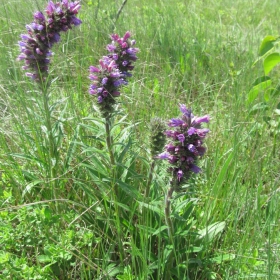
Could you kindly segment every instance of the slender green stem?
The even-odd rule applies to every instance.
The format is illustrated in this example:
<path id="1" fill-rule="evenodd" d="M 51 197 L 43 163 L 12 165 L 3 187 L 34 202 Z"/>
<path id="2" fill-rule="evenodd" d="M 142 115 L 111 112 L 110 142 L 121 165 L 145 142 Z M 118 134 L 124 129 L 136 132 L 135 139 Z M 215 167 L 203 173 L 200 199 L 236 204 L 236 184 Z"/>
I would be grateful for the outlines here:
<path id="1" fill-rule="evenodd" d="M 115 164 L 115 160 L 113 150 L 113 140 L 111 134 L 111 124 L 110 119 L 108 116 L 106 119 L 105 117 L 105 122 L 106 136 L 106 140 L 107 148 L 109 153 L 111 165 L 111 167 L 113 171 L 113 176 L 115 179 L 115 168 L 116 168 Z M 117 199 L 118 197 L 118 188 L 117 184 L 114 184 L 114 192 Z"/>
<path id="2" fill-rule="evenodd" d="M 151 184 L 153 177 L 153 175 L 156 164 L 155 160 L 153 160 L 150 167 L 148 180 L 147 182 L 145 194 L 145 198 L 148 198 L 149 197 Z"/>
<path id="3" fill-rule="evenodd" d="M 113 199 L 115 206 L 115 214 L 116 220 L 117 236 L 118 246 L 120 257 L 120 261 L 123 262 L 125 254 L 123 249 L 122 238 L 122 229 L 120 219 L 121 214 L 118 205 L 119 195 L 118 186 L 116 182 L 114 182 L 113 185 Z M 111 124 L 110 117 L 106 117 L 108 118 L 105 118 L 106 141 L 107 147 L 109 153 L 112 172 L 112 177 L 114 181 L 116 178 L 116 167 L 113 149 L 113 140 L 111 134 Z"/>
<path id="4" fill-rule="evenodd" d="M 112 29 L 115 29 L 116 23 L 124 7 L 127 2 L 127 0 L 124 0 L 117 13 L 116 16 L 115 20 L 113 24 Z"/>
<path id="5" fill-rule="evenodd" d="M 48 156 L 49 172 L 51 181 L 55 183 L 51 183 L 51 187 L 54 198 L 56 199 L 56 192 L 55 190 L 57 183 L 56 179 L 57 175 L 57 171 L 58 155 L 56 147 L 55 139 L 53 133 L 51 121 L 51 114 L 50 110 L 49 101 L 48 87 L 46 86 L 41 85 L 41 88 L 43 96 L 43 104 L 45 116 L 45 123 L 47 130 L 47 139 L 49 147 L 48 148 L 49 155 Z"/>
<path id="6" fill-rule="evenodd" d="M 174 191 L 174 188 L 171 186 L 168 190 L 165 199 L 165 218 L 166 224 L 168 228 L 169 245 L 174 245 L 174 239 L 173 241 L 174 234 L 174 230 L 173 223 L 171 219 L 171 201 L 172 195 Z M 174 248 L 172 248 L 172 250 L 169 255 L 166 263 L 165 270 L 164 279 L 167 280 L 171 279 L 171 269 L 173 265 L 174 257 Z"/>
<path id="7" fill-rule="evenodd" d="M 114 166 L 115 165 L 115 161 L 112 147 L 113 145 L 113 140 L 111 136 L 111 127 L 110 118 L 108 117 L 109 118 L 105 118 L 105 123 L 106 135 L 106 139 L 107 147 L 109 152 L 111 164 Z"/>

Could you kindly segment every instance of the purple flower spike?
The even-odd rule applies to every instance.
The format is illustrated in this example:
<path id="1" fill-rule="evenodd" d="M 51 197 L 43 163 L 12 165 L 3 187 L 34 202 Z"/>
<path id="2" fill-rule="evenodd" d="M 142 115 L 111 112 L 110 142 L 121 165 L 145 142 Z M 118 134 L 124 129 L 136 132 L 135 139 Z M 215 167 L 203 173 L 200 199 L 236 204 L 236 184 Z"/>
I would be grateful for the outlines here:
<path id="1" fill-rule="evenodd" d="M 177 188 L 182 184 L 190 177 L 191 173 L 199 173 L 201 170 L 196 164 L 199 158 L 205 154 L 206 149 L 203 145 L 203 141 L 210 129 L 202 128 L 200 124 L 209 122 L 210 118 L 208 115 L 201 117 L 197 117 L 192 114 L 191 110 L 187 108 L 184 104 L 180 104 L 180 110 L 182 114 L 181 118 L 174 118 L 169 121 L 168 125 L 174 129 L 165 131 L 165 135 L 171 140 L 165 147 L 166 151 L 156 158 L 167 160 L 171 166 L 168 170 L 171 172 L 172 176 L 171 184 Z"/>
<path id="2" fill-rule="evenodd" d="M 135 54 L 139 51 L 133 47 L 130 39 L 129 39 L 131 35 L 130 32 L 126 32 L 122 39 L 118 34 L 111 35 L 112 43 L 107 45 L 107 49 L 110 53 L 106 56 L 103 56 L 99 61 L 99 67 L 92 66 L 91 65 L 89 69 L 90 73 L 89 77 L 93 82 L 94 86 L 96 86 L 98 90 L 93 89 L 94 95 L 97 91 L 97 100 L 102 116 L 106 118 L 113 112 L 116 101 L 116 97 L 120 95 L 119 89 L 123 86 L 128 84 L 128 78 L 132 76 L 131 72 L 134 67 L 133 63 L 137 58 Z M 93 94 L 92 93 L 92 86 L 90 86 L 89 93 Z"/>
<path id="3" fill-rule="evenodd" d="M 25 60 L 25 65 L 23 68 L 26 70 L 31 70 L 26 75 L 38 82 L 45 81 L 48 74 L 48 67 L 49 59 L 47 59 L 51 54 L 50 50 L 54 43 L 60 42 L 60 33 L 68 30 L 72 28 L 72 25 L 76 26 L 81 24 L 81 20 L 75 17 L 81 7 L 79 1 L 71 2 L 69 4 L 68 0 L 62 0 L 64 1 L 55 3 L 50 0 L 46 8 L 46 17 L 42 12 L 38 11 L 34 13 L 34 21 L 26 27 L 28 34 L 21 35 L 22 40 L 19 44 L 21 53 L 18 58 L 18 60 Z M 26 56 L 24 58 L 22 54 Z"/>

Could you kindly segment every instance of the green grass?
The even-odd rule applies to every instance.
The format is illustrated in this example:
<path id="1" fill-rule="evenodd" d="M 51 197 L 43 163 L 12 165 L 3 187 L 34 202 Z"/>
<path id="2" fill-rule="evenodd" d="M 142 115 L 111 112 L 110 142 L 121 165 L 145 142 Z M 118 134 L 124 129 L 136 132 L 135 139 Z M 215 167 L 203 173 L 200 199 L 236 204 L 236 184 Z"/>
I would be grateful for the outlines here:
<path id="1" fill-rule="evenodd" d="M 191 233 L 208 227 L 217 222 L 225 222 L 225 227 L 211 240 L 200 242 L 203 250 L 197 253 L 177 255 L 178 260 L 196 260 L 187 273 L 177 267 L 178 279 L 278 279 L 280 274 L 279 243 L 279 206 L 279 137 L 264 120 L 264 116 L 273 116 L 279 123 L 279 118 L 273 113 L 280 99 L 279 94 L 267 100 L 268 110 L 250 111 L 254 105 L 265 100 L 261 92 L 251 104 L 246 101 L 252 85 L 257 78 L 264 75 L 261 61 L 252 67 L 258 56 L 259 45 L 266 35 L 279 35 L 280 13 L 277 0 L 263 1 L 200 1 L 164 0 L 144 1 L 128 0 L 116 23 L 115 16 L 123 1 L 83 1 L 79 16 L 84 24 L 62 36 L 61 43 L 54 47 L 51 67 L 51 103 L 58 102 L 53 112 L 52 121 L 58 141 L 59 157 L 55 179 L 51 173 L 51 165 L 46 150 L 48 146 L 42 96 L 24 75 L 21 63 L 16 61 L 19 51 L 17 44 L 20 34 L 25 32 L 25 25 L 31 22 L 33 12 L 44 9 L 47 1 L 0 1 L 0 6 L 0 194 L 0 279 L 163 279 L 166 234 L 161 210 L 168 180 L 164 171 L 164 165 L 158 165 L 151 191 L 151 209 L 146 209 L 141 197 L 145 190 L 149 167 L 148 126 L 152 117 L 158 116 L 166 120 L 178 115 L 178 104 L 183 103 L 192 108 L 196 115 L 210 114 L 211 118 L 209 125 L 211 132 L 207 140 L 207 153 L 200 163 L 204 172 L 192 180 L 195 191 L 174 201 L 174 208 L 190 196 L 197 199 L 192 206 L 185 205 L 177 212 L 181 215 L 193 209 L 185 225 L 189 235 L 176 243 L 179 251 L 196 244 Z M 116 152 L 122 165 L 112 172 L 103 140 L 105 131 L 93 106 L 94 100 L 87 92 L 89 84 L 88 65 L 97 65 L 100 57 L 106 53 L 105 47 L 112 32 L 123 35 L 127 30 L 131 31 L 140 51 L 133 75 L 120 98 L 122 113 L 128 117 L 115 127 Z M 119 202 L 110 194 L 116 179 L 120 187 L 121 195 Z M 270 75 L 273 85 L 277 85 L 280 67 L 276 67 Z M 125 256 L 121 263 L 120 243 L 122 243 Z"/>

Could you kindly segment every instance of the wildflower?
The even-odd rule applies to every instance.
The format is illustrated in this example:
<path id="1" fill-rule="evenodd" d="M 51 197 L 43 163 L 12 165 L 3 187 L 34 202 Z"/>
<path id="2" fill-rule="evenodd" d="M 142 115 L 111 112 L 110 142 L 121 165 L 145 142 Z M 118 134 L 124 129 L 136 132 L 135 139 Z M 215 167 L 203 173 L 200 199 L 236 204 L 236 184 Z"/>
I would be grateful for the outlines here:
<path id="1" fill-rule="evenodd" d="M 111 35 L 112 43 L 106 46 L 109 54 L 100 59 L 98 67 L 94 66 L 90 66 L 89 69 L 90 74 L 89 78 L 92 82 L 89 89 L 89 93 L 97 96 L 97 102 L 100 108 L 101 114 L 106 118 L 113 112 L 116 101 L 116 97 L 120 96 L 120 89 L 123 85 L 127 85 L 127 78 L 131 76 L 130 70 L 131 72 L 134 67 L 132 64 L 137 59 L 136 54 L 138 52 L 138 48 L 131 47 L 135 45 L 135 40 L 129 40 L 130 36 L 130 32 L 126 32 L 123 38 L 116 34 Z"/>
<path id="2" fill-rule="evenodd" d="M 65 32 L 73 27 L 72 25 L 76 26 L 82 23 L 76 16 L 81 6 L 79 1 L 72 2 L 68 2 L 68 0 L 63 0 L 60 2 L 54 3 L 50 0 L 46 8 L 46 17 L 42 12 L 38 11 L 34 13 L 34 21 L 30 24 L 25 26 L 28 34 L 22 34 L 21 37 L 22 41 L 19 42 L 21 54 L 18 56 L 18 60 L 24 60 L 26 65 L 22 66 L 24 70 L 30 70 L 25 74 L 29 77 L 38 82 L 45 80 L 48 74 L 48 66 L 52 53 L 50 49 L 52 48 L 53 44 L 59 42 L 61 32 Z"/>
<path id="3" fill-rule="evenodd" d="M 196 165 L 198 158 L 205 154 L 206 149 L 203 145 L 203 141 L 210 129 L 201 128 L 201 123 L 208 123 L 210 119 L 208 115 L 201 117 L 197 117 L 192 114 L 191 110 L 186 108 L 185 104 L 181 104 L 180 107 L 182 114 L 181 118 L 171 119 L 168 124 L 174 130 L 166 130 L 165 135 L 171 140 L 165 147 L 166 151 L 155 157 L 157 158 L 167 160 L 170 164 L 169 172 L 171 172 L 172 176 L 171 184 L 175 187 L 179 187 L 179 185 L 183 183 L 190 177 L 191 173 L 198 173 L 202 170 Z"/>

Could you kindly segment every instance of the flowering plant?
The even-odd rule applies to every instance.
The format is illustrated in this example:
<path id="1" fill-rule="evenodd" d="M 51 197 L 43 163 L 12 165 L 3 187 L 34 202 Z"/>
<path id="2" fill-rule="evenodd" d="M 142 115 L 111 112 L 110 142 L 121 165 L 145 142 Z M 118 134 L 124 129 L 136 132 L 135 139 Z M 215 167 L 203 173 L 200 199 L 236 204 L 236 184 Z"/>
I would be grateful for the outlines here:
<path id="1" fill-rule="evenodd" d="M 90 73 L 89 78 L 92 82 L 89 89 L 89 93 L 97 96 L 97 102 L 100 108 L 101 113 L 105 117 L 112 113 L 114 104 L 116 103 L 115 98 L 120 95 L 119 88 L 123 85 L 127 85 L 127 78 L 132 76 L 131 72 L 134 67 L 132 63 L 137 60 L 136 54 L 139 50 L 138 48 L 132 47 L 136 44 L 135 40 L 129 40 L 130 36 L 131 36 L 130 32 L 126 32 L 122 38 L 115 34 L 111 35 L 112 43 L 107 45 L 107 49 L 110 53 L 99 60 L 99 67 L 91 66 L 89 68 Z"/>
<path id="2" fill-rule="evenodd" d="M 25 60 L 24 70 L 28 70 L 32 71 L 25 74 L 27 76 L 38 82 L 46 80 L 48 73 L 48 65 L 50 61 L 49 57 L 52 55 L 51 49 L 54 43 L 60 42 L 60 32 L 66 32 L 67 30 L 72 28 L 72 25 L 77 26 L 82 22 L 76 16 L 81 6 L 79 1 L 72 2 L 68 2 L 68 0 L 63 0 L 60 2 L 54 3 L 50 0 L 46 8 L 46 17 L 42 12 L 38 11 L 34 13 L 34 21 L 26 27 L 28 34 L 22 34 L 21 37 L 22 41 L 19 42 L 21 53 L 18 57 L 18 60 Z"/>
<path id="3" fill-rule="evenodd" d="M 172 175 L 172 186 L 178 186 L 187 180 L 192 172 L 198 173 L 202 170 L 196 165 L 197 159 L 205 153 L 206 149 L 203 145 L 203 141 L 210 129 L 201 128 L 201 123 L 205 122 L 208 123 L 210 119 L 208 115 L 201 117 L 197 117 L 192 114 L 191 110 L 186 108 L 185 104 L 181 104 L 180 109 L 183 114 L 181 118 L 172 118 L 167 125 L 174 128 L 174 130 L 167 130 L 165 133 L 167 137 L 171 140 L 165 147 L 166 151 L 158 155 L 157 158 L 168 160 L 171 166 L 168 170 Z"/>

